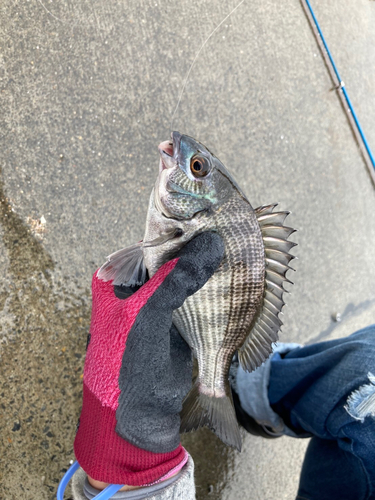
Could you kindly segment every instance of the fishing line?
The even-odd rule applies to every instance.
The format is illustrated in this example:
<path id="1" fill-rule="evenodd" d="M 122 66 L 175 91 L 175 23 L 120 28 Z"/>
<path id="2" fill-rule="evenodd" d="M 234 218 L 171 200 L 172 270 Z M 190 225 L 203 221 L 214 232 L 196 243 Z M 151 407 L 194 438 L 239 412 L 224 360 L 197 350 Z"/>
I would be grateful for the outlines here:
<path id="1" fill-rule="evenodd" d="M 319 24 L 309 1 L 310 0 L 300 0 L 303 6 L 318 41 L 320 36 L 325 52 L 319 43 L 318 43 L 331 74 L 332 79 L 334 80 L 332 73 L 336 76 L 338 83 L 335 87 L 336 90 L 341 91 L 340 97 L 343 104 L 344 109 L 355 134 L 358 142 L 360 145 L 362 139 L 363 145 L 368 155 L 368 158 L 364 154 L 365 161 L 372 179 L 375 185 L 375 160 L 362 128 L 357 117 L 348 94 L 346 90 L 345 85 L 341 78 L 325 39 Z M 369 164 L 368 159 L 371 163 L 372 167 Z M 314 31 L 314 24 L 316 29 Z M 347 107 L 345 104 L 346 101 Z"/>
<path id="2" fill-rule="evenodd" d="M 41 2 L 43 1 L 39 0 L 38 1 L 45 11 L 51 16 L 58 21 L 62 23 L 63 23 L 67 22 L 57 17 L 45 7 L 45 5 Z"/>
<path id="3" fill-rule="evenodd" d="M 173 121 L 176 113 L 178 109 L 180 103 L 191 72 L 194 65 L 199 55 L 204 47 L 210 39 L 218 30 L 225 21 L 240 7 L 245 0 L 241 0 L 221 22 L 216 27 L 205 40 L 200 48 L 196 54 L 190 67 L 188 71 L 185 79 L 179 96 L 178 101 L 172 116 L 171 121 L 171 126 L 170 130 L 173 131 Z"/>
<path id="4" fill-rule="evenodd" d="M 37 0 L 44 10 L 53 18 L 61 23 L 67 25 L 71 25 L 69 26 L 74 27 L 79 23 L 79 19 L 78 19 L 74 22 L 69 21 L 65 19 L 62 19 L 56 16 L 43 4 L 41 0 Z M 90 20 L 93 16 L 95 14 L 91 14 L 88 18 L 84 20 L 86 22 Z M 99 26 L 98 26 L 99 34 L 101 29 Z"/>

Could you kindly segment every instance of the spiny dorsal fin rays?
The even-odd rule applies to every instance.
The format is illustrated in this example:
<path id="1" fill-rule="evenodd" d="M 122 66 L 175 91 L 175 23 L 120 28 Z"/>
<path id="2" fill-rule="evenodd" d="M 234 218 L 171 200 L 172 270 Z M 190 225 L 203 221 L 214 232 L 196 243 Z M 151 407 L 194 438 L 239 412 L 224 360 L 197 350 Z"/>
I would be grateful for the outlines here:
<path id="1" fill-rule="evenodd" d="M 289 253 L 289 250 L 295 246 L 297 244 L 286 240 L 274 237 L 269 236 L 265 236 L 264 235 L 263 240 L 265 247 L 268 247 L 272 249 L 280 250 L 285 253 Z"/>
<path id="2" fill-rule="evenodd" d="M 271 291 L 272 290 L 266 289 L 265 298 L 266 299 L 271 302 L 274 306 L 278 308 L 278 309 L 280 312 L 282 308 L 285 304 L 286 303 Z"/>
<path id="3" fill-rule="evenodd" d="M 268 258 L 279 262 L 285 265 L 288 265 L 291 260 L 295 258 L 294 256 L 286 252 L 273 248 L 269 247 L 265 247 L 266 260 Z"/>
<path id="4" fill-rule="evenodd" d="M 258 222 L 261 227 L 264 225 L 269 224 L 282 225 L 285 219 L 290 212 L 284 211 L 286 212 L 274 212 L 258 216 L 257 218 Z"/>
<path id="5" fill-rule="evenodd" d="M 271 322 L 279 328 L 281 327 L 283 323 L 282 322 L 278 317 L 278 316 L 265 307 L 263 309 L 264 318 L 266 318 L 270 320 Z"/>
<path id="6" fill-rule="evenodd" d="M 256 216 L 258 217 L 264 215 L 269 214 L 274 211 L 273 210 L 278 204 L 279 203 L 275 203 L 273 204 L 260 206 L 254 210 Z"/>
<path id="7" fill-rule="evenodd" d="M 280 313 L 280 308 L 276 306 L 266 297 L 264 297 L 263 306 L 263 307 L 268 309 L 271 312 L 276 315 Z M 284 304 L 281 305 L 281 306 L 282 307 Z"/>
<path id="8" fill-rule="evenodd" d="M 275 271 L 284 276 L 288 270 L 292 270 L 295 271 L 295 269 L 277 260 L 266 257 L 266 263 L 267 269 L 269 269 Z"/>
<path id="9" fill-rule="evenodd" d="M 284 289 L 283 286 L 278 285 L 278 284 L 271 280 L 266 278 L 265 281 L 267 288 L 275 295 L 281 300 L 283 300 L 283 293 L 290 293 Z"/>
<path id="10" fill-rule="evenodd" d="M 271 269 L 266 267 L 266 278 L 278 285 L 282 286 L 284 282 L 291 283 L 289 284 L 294 284 L 292 281 L 285 277 L 285 275 L 279 273 Z"/>
<path id="11" fill-rule="evenodd" d="M 291 234 L 295 232 L 295 230 L 291 228 L 285 226 L 279 225 L 267 225 L 269 224 L 261 226 L 261 230 L 263 237 L 268 236 L 269 236 L 286 240 Z"/>
<path id="12" fill-rule="evenodd" d="M 288 252 L 297 244 L 288 241 L 288 237 L 296 231 L 284 225 L 284 221 L 290 212 L 272 212 L 278 204 L 272 204 L 259 207 L 255 211 L 263 238 L 265 250 L 265 262 L 266 266 L 265 281 L 265 291 L 262 308 L 251 330 L 239 352 L 239 359 L 242 367 L 248 371 L 254 370 L 267 359 L 272 350 L 272 344 L 278 340 L 278 333 L 282 325 L 279 315 L 284 305 L 283 294 L 288 293 L 283 286 L 285 282 L 292 283 L 286 276 L 288 270 L 295 270 L 288 265 L 294 257 Z"/>

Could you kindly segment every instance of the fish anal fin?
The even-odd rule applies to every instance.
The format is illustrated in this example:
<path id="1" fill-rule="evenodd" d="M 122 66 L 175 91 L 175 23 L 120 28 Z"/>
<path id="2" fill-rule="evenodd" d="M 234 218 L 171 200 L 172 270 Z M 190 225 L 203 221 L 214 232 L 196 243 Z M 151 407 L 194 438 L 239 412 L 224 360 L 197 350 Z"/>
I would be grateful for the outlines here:
<path id="1" fill-rule="evenodd" d="M 239 451 L 241 451 L 242 442 L 230 392 L 229 383 L 226 384 L 226 394 L 221 397 L 211 396 L 200 390 L 199 378 L 195 383 L 183 402 L 183 407 L 180 415 L 181 419 L 180 432 L 188 432 L 206 426 L 212 430 L 224 443 L 235 448 Z"/>

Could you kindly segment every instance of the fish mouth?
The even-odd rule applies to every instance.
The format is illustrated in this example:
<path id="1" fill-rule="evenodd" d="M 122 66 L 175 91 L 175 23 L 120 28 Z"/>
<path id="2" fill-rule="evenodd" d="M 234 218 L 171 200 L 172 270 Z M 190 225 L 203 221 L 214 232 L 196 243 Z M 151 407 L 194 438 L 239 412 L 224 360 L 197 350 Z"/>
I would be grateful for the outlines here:
<path id="1" fill-rule="evenodd" d="M 181 138 L 181 134 L 178 132 L 171 132 L 171 140 L 163 141 L 165 142 L 160 143 L 158 147 L 160 156 L 159 173 L 169 168 L 173 168 L 177 163 L 177 155 L 178 155 Z"/>

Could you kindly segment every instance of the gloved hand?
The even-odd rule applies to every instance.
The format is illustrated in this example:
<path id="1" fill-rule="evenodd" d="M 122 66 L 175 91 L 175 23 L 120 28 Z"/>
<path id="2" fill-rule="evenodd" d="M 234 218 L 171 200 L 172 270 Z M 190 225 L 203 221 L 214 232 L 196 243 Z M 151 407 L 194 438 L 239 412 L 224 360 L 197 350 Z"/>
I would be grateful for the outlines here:
<path id="1" fill-rule="evenodd" d="M 190 349 L 172 324 L 172 312 L 182 305 L 185 299 L 201 288 L 217 269 L 223 256 L 224 248 L 221 237 L 215 233 L 203 233 L 187 244 L 174 259 L 162 266 L 154 276 L 129 298 L 121 301 L 121 290 L 117 289 L 115 295 L 112 283 L 100 281 L 95 273 L 92 283 L 92 316 L 89 341 L 84 370 L 83 403 L 79 426 L 74 445 L 76 457 L 81 466 L 89 476 L 102 482 L 140 486 L 151 483 L 163 477 L 186 460 L 186 453 L 180 444 L 179 431 L 182 402 L 191 386 L 191 372 L 192 366 Z"/>

